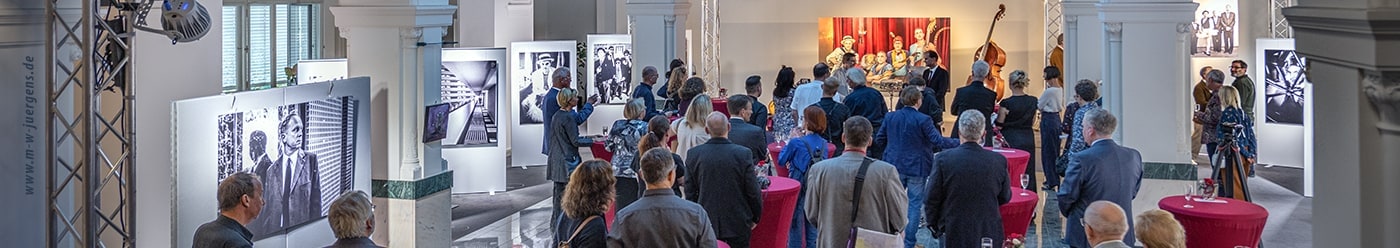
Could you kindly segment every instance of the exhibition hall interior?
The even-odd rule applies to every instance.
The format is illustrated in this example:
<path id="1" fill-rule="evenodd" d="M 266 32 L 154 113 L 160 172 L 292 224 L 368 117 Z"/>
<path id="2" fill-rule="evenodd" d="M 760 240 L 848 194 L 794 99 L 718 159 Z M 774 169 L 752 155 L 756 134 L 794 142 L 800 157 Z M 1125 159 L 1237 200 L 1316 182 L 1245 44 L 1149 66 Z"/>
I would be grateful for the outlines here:
<path id="1" fill-rule="evenodd" d="M 6 247 L 906 247 L 1400 247 L 1400 100 L 1400 4 L 1400 0 L 806 0 L 0 0 L 0 53 L 11 88 L 1 91 L 0 153 L 0 218 Z"/>

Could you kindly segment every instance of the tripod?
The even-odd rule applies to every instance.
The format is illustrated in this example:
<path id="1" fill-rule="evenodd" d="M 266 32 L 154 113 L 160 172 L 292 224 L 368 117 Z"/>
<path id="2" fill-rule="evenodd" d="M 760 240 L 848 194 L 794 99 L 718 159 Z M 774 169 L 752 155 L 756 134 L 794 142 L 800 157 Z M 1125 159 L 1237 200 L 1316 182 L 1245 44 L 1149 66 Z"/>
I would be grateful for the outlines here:
<path id="1" fill-rule="evenodd" d="M 1217 191 L 1218 196 L 1232 198 L 1252 202 L 1248 187 L 1247 178 L 1246 166 L 1240 153 L 1238 145 L 1236 141 L 1239 137 L 1239 131 L 1243 130 L 1243 126 L 1235 123 L 1222 123 L 1221 125 L 1230 128 L 1225 128 L 1221 130 L 1223 139 L 1218 142 L 1220 142 L 1216 152 L 1216 157 L 1212 158 L 1211 163 L 1213 171 L 1212 178 L 1220 183 L 1222 189 Z"/>

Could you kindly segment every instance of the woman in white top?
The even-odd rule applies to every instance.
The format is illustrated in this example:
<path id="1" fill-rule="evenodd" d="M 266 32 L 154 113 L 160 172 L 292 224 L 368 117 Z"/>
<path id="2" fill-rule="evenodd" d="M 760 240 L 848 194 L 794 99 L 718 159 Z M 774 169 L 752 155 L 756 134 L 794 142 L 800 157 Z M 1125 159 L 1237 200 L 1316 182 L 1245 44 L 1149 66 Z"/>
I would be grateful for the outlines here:
<path id="1" fill-rule="evenodd" d="M 1062 84 L 1059 79 L 1061 74 L 1060 69 L 1054 66 L 1047 66 L 1044 70 L 1043 76 L 1046 88 L 1038 100 L 1037 106 L 1040 113 L 1041 158 L 1042 170 L 1046 177 L 1043 189 L 1052 190 L 1058 188 L 1064 169 L 1055 167 L 1061 153 L 1061 144 L 1062 122 L 1060 114 L 1066 106 L 1063 93 Z"/>
<path id="2" fill-rule="evenodd" d="M 677 143 L 675 147 L 676 153 L 682 157 L 686 157 L 689 149 L 707 142 L 712 137 L 705 131 L 705 119 L 713 109 L 710 96 L 703 94 L 695 96 L 687 110 L 685 116 L 672 122 L 671 125 L 675 130 Z"/>

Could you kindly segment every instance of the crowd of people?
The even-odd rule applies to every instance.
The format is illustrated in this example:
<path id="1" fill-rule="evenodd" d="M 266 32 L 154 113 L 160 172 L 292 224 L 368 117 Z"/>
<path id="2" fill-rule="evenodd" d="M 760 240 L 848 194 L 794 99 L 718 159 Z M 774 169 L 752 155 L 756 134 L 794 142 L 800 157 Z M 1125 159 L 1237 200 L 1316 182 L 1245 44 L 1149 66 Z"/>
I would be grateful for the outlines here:
<path id="1" fill-rule="evenodd" d="M 714 247 L 721 242 L 731 247 L 748 247 L 753 231 L 765 211 L 761 192 L 771 174 L 764 166 L 782 167 L 801 185 L 788 235 L 788 247 L 851 247 L 858 229 L 902 237 L 905 247 L 915 247 L 919 230 L 928 229 L 943 247 L 976 247 L 987 239 L 1005 240 L 999 207 L 1011 200 L 1013 191 L 1006 158 L 989 148 L 1003 138 L 1008 147 L 1036 154 L 1032 124 L 1040 120 L 1042 183 L 1023 183 L 1024 190 L 1045 191 L 1057 198 L 1059 212 L 1066 220 L 1064 243 L 1071 247 L 1130 247 L 1140 241 L 1148 247 L 1185 247 L 1182 227 L 1165 211 L 1153 210 L 1131 219 L 1127 214 L 1141 186 L 1143 169 L 1140 152 L 1112 140 L 1119 119 L 1101 106 L 1097 82 L 1082 79 L 1072 86 L 1074 102 L 1065 103 L 1060 69 L 1052 65 L 1043 69 L 1044 90 L 1038 98 L 1025 92 L 1031 81 L 1024 70 L 1010 73 L 1011 96 L 1000 99 L 981 82 L 990 73 L 987 62 L 972 63 L 971 82 L 958 89 L 952 103 L 942 102 L 948 88 L 947 71 L 937 67 L 908 73 L 908 86 L 898 92 L 898 103 L 891 112 L 882 93 L 867 86 L 866 71 L 853 63 L 853 54 L 846 55 L 843 65 L 814 64 L 811 82 L 796 85 L 794 69 L 783 65 L 776 78 L 772 107 L 758 100 L 764 85 L 759 75 L 746 79 L 745 93 L 727 97 L 728 115 L 714 110 L 702 79 L 688 76 L 682 61 L 673 61 L 655 95 L 650 94 L 660 75 L 653 66 L 643 68 L 643 78 L 604 142 L 612 160 L 583 160 L 577 148 L 592 145 L 592 139 L 579 136 L 578 126 L 590 118 L 593 106 L 567 85 L 571 72 L 562 67 L 553 73 L 546 112 L 545 153 L 548 157 L 547 179 L 554 183 L 554 212 L 550 225 L 560 247 Z M 1235 152 L 1246 165 L 1254 161 L 1252 83 L 1246 75 L 1247 64 L 1239 60 L 1232 63 L 1233 86 L 1223 86 L 1223 72 L 1202 68 L 1203 79 L 1196 87 L 1196 120 L 1200 141 L 1210 153 Z M 261 185 L 255 175 L 239 172 L 219 184 L 220 217 L 197 230 L 194 247 L 250 247 L 251 234 L 241 227 L 256 217 L 262 206 Z M 339 240 L 333 247 L 359 247 L 351 244 L 374 244 L 366 238 L 374 225 L 364 192 L 346 193 L 330 205 L 331 224 Z M 944 110 L 957 119 L 949 137 L 940 124 Z M 769 157 L 768 142 L 785 143 L 776 157 Z M 602 218 L 611 207 L 617 212 L 611 226 Z M 1036 178 L 1035 166 L 1028 166 L 1027 177 Z M 926 51 L 925 58 L 938 58 L 936 52 Z M 657 97 L 670 100 L 657 107 Z"/>

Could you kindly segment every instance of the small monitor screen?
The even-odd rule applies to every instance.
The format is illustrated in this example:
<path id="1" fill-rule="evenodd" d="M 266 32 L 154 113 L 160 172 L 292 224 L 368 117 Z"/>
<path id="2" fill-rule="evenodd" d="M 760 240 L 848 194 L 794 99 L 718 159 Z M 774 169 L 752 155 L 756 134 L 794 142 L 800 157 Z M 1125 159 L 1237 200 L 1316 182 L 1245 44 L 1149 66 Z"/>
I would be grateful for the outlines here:
<path id="1" fill-rule="evenodd" d="M 447 135 L 447 130 L 448 114 L 452 105 L 445 103 L 427 106 L 426 108 L 424 124 L 423 142 L 428 143 L 445 139 Z"/>

